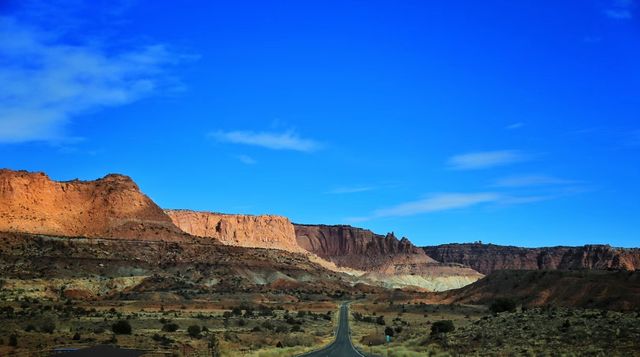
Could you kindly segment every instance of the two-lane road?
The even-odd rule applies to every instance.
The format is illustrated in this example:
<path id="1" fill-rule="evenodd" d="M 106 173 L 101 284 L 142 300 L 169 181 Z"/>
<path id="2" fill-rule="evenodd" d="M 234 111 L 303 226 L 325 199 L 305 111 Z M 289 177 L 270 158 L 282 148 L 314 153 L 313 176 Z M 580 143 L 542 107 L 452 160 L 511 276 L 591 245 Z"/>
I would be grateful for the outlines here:
<path id="1" fill-rule="evenodd" d="M 329 357 L 327 356 L 336 357 L 365 357 L 363 354 L 356 350 L 351 341 L 349 329 L 349 309 L 348 304 L 344 303 L 340 308 L 338 329 L 337 331 L 335 340 L 329 345 L 319 350 L 305 354 L 299 357 Z"/>

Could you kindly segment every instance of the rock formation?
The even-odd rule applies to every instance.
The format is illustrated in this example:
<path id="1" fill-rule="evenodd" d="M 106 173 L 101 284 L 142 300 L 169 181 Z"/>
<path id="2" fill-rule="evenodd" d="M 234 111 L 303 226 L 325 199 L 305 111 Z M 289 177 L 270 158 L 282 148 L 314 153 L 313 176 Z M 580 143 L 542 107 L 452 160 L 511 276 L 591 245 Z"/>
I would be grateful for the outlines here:
<path id="1" fill-rule="evenodd" d="M 214 238 L 227 245 L 257 248 L 268 248 L 285 250 L 291 252 L 306 252 L 297 243 L 293 224 L 285 217 L 270 215 L 255 216 L 251 215 L 236 215 L 206 212 L 200 212 L 185 210 L 166 210 L 167 215 L 171 218 L 174 224 L 187 233 L 196 236 Z"/>
<path id="2" fill-rule="evenodd" d="M 433 295 L 432 303 L 481 304 L 489 304 L 499 298 L 513 299 L 516 303 L 531 307 L 549 305 L 571 307 L 591 308 L 621 310 L 635 310 L 640 308 L 640 272 L 591 270 L 557 270 L 551 271 L 511 270 L 496 271 L 475 283 L 460 289 Z"/>
<path id="3" fill-rule="evenodd" d="M 332 226 L 326 225 L 304 225 L 296 224 L 295 228 L 297 241 L 300 246 L 324 259 L 333 262 L 339 267 L 351 268 L 364 272 L 359 281 L 394 288 L 408 286 L 415 286 L 434 291 L 439 291 L 457 288 L 470 284 L 484 276 L 468 267 L 457 264 L 441 264 L 425 254 L 423 250 L 413 245 L 407 238 L 397 239 L 393 233 L 383 236 L 364 229 L 343 225 Z"/>
<path id="4" fill-rule="evenodd" d="M 185 234 L 173 225 L 170 218 L 150 198 L 143 194 L 135 183 L 127 176 L 111 174 L 94 181 L 82 181 L 76 180 L 63 182 L 53 181 L 43 173 L 33 173 L 25 171 L 15 171 L 3 169 L 0 173 L 0 231 L 23 232 L 49 235 L 156 240 L 180 240 Z"/>
<path id="5" fill-rule="evenodd" d="M 297 242 L 303 248 L 327 260 L 334 262 L 336 265 L 366 271 L 386 263 L 393 257 L 402 256 L 412 257 L 422 262 L 436 263 L 433 259 L 429 258 L 421 249 L 413 245 L 407 238 L 397 239 L 392 232 L 385 236 L 376 234 L 369 230 L 343 225 L 307 225 L 295 224 L 295 231 Z"/>
<path id="6" fill-rule="evenodd" d="M 445 245 L 425 247 L 423 248 L 427 255 L 439 261 L 446 263 L 456 263 L 466 265 L 484 274 L 488 274 L 496 270 L 510 269 L 525 270 L 610 269 L 633 270 L 640 269 L 640 249 L 628 249 L 614 248 L 608 245 L 587 245 L 580 247 L 562 247 L 526 248 L 511 246 L 502 246 L 490 244 L 445 244 Z"/>

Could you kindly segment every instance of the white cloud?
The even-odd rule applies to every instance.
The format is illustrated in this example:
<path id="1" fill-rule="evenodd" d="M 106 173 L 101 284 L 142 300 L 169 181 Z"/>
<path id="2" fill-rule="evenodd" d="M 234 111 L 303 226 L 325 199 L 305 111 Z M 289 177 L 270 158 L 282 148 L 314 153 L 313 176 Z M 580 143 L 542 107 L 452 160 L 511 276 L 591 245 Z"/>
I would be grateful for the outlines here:
<path id="1" fill-rule="evenodd" d="M 454 156 L 449 159 L 448 163 L 449 169 L 460 170 L 472 170 L 483 169 L 511 164 L 528 160 L 529 156 L 519 151 L 513 150 L 504 150 L 500 151 L 473 152 Z"/>
<path id="2" fill-rule="evenodd" d="M 556 185 L 564 185 L 580 183 L 578 181 L 568 180 L 546 175 L 519 175 L 517 176 L 513 176 L 505 177 L 500 179 L 495 182 L 494 186 L 499 187 L 515 188 L 518 187 L 543 186 Z"/>
<path id="3" fill-rule="evenodd" d="M 247 155 L 239 155 L 235 157 L 241 162 L 247 165 L 253 165 L 257 163 L 257 161 L 251 157 Z"/>
<path id="4" fill-rule="evenodd" d="M 614 0 L 610 7 L 604 11 L 605 15 L 610 18 L 620 20 L 632 19 L 633 15 L 632 10 L 634 6 L 633 0 Z"/>
<path id="5" fill-rule="evenodd" d="M 0 143 L 19 143 L 33 141 L 48 141 L 53 142 L 66 141 L 70 139 L 65 129 L 67 125 L 79 115 L 103 108 L 127 104 L 148 96 L 167 84 L 163 74 L 167 65 L 177 62 L 181 57 L 170 53 L 164 45 L 148 45 L 120 51 L 107 50 L 96 42 L 81 44 L 66 44 L 61 41 L 58 33 L 42 31 L 24 25 L 9 17 L 0 17 L 0 51 L 3 60 L 0 69 Z"/>
<path id="6" fill-rule="evenodd" d="M 517 129 L 522 128 L 525 124 L 521 122 L 516 122 L 518 123 L 513 123 L 507 126 L 506 129 L 510 130 L 514 130 Z"/>
<path id="7" fill-rule="evenodd" d="M 408 202 L 387 208 L 379 209 L 373 212 L 370 216 L 349 218 L 350 221 L 365 221 L 378 218 L 410 216 L 427 213 L 465 208 L 481 204 L 499 201 L 501 197 L 500 194 L 489 192 L 484 193 L 447 193 L 437 194 L 421 200 Z"/>
<path id="8" fill-rule="evenodd" d="M 310 139 L 302 138 L 292 130 L 284 132 L 264 132 L 242 131 L 218 131 L 209 133 L 209 137 L 221 142 L 257 146 L 275 150 L 289 150 L 305 152 L 311 152 L 321 149 L 322 145 L 318 142 Z"/>

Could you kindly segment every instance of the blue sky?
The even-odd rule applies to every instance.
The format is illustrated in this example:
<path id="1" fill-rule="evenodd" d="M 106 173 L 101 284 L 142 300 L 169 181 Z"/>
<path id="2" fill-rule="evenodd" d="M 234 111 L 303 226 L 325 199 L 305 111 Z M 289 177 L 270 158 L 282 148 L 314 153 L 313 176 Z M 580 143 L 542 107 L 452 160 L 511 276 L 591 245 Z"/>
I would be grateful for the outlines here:
<path id="1" fill-rule="evenodd" d="M 607 243 L 617 246 L 639 246 L 640 223 L 640 3 L 634 0 L 538 1 L 323 1 L 250 1 L 216 2 L 212 1 L 0 1 L 0 167 L 47 172 L 53 179 L 95 179 L 113 171 L 130 175 L 160 206 L 237 213 L 285 215 L 300 223 L 350 224 L 408 237 L 418 245 L 476 241 L 529 246 Z"/>

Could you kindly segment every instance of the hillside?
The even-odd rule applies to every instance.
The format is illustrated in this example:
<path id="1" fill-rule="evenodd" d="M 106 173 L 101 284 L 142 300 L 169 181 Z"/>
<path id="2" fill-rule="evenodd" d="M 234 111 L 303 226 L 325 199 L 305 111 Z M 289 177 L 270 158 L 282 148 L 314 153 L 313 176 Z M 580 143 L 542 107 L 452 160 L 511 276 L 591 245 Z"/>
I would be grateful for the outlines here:
<path id="1" fill-rule="evenodd" d="M 555 270 L 596 269 L 603 270 L 610 269 L 633 270 L 640 269 L 640 249 L 630 249 L 614 248 L 608 245 L 587 245 L 579 247 L 560 247 L 526 248 L 511 246 L 504 246 L 489 244 L 445 244 L 445 245 L 422 247 L 427 255 L 441 262 L 448 263 L 454 263 L 466 265 L 484 274 L 489 274 L 496 270 L 509 269 L 540 270 Z"/>
<path id="2" fill-rule="evenodd" d="M 143 194 L 131 178 L 122 175 L 112 174 L 93 181 L 83 181 L 77 180 L 61 182 L 52 180 L 45 174 L 2 169 L 0 173 L 0 231 L 18 232 L 77 237 L 125 238 L 151 240 L 180 240 L 186 235 L 176 227 L 168 216 L 150 198 Z"/>
<path id="3" fill-rule="evenodd" d="M 393 233 L 382 235 L 376 234 L 369 230 L 343 225 L 307 225 L 295 224 L 296 238 L 300 246 L 324 259 L 333 262 L 339 267 L 345 267 L 359 270 L 366 273 L 359 278 L 364 282 L 381 285 L 390 288 L 396 288 L 406 286 L 414 286 L 427 289 L 431 291 L 439 291 L 457 288 L 470 284 L 484 276 L 473 269 L 457 264 L 443 264 L 426 255 L 423 250 L 412 244 L 407 238 L 397 239 Z"/>
<path id="4" fill-rule="evenodd" d="M 473 284 L 459 289 L 437 294 L 435 301 L 442 303 L 469 304 L 489 304 L 498 298 L 506 298 L 513 299 L 519 304 L 531 307 L 535 306 L 550 305 L 568 307 L 595 308 L 617 310 L 635 310 L 640 308 L 640 272 L 587 270 L 577 271 L 565 271 L 561 270 L 547 271 L 502 270 L 496 271 Z"/>

